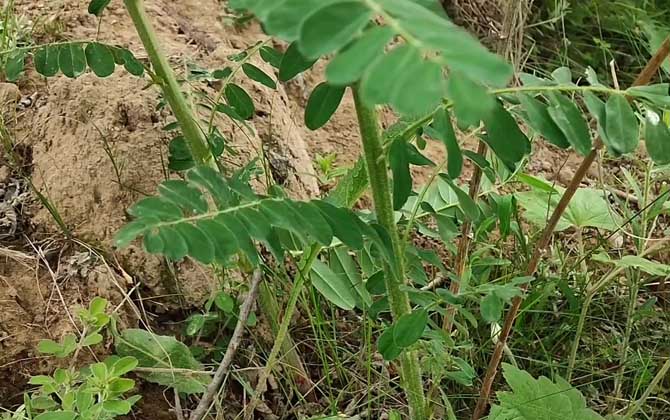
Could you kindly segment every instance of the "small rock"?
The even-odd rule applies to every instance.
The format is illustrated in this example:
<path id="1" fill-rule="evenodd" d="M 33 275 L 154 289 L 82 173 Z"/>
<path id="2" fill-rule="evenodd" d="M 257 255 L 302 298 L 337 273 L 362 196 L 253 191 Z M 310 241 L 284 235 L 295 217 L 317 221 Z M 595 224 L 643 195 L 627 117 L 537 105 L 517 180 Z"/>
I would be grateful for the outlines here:
<path id="1" fill-rule="evenodd" d="M 7 166 L 0 166 L 0 183 L 5 183 L 9 178 L 11 174 L 10 168 Z"/>

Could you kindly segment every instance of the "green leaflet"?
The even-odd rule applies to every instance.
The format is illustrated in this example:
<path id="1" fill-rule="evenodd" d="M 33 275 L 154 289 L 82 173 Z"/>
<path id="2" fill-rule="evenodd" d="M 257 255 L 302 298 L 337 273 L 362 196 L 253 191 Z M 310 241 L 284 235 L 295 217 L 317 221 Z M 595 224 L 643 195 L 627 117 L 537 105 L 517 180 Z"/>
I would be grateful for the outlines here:
<path id="1" fill-rule="evenodd" d="M 649 155 L 656 164 L 665 165 L 670 163 L 670 131 L 664 121 L 659 111 L 652 109 L 646 111 L 645 128 L 645 138 L 646 148 Z"/>
<path id="2" fill-rule="evenodd" d="M 302 23 L 299 40 L 301 52 L 308 58 L 315 58 L 339 50 L 355 37 L 368 23 L 372 15 L 367 6 L 359 1 L 340 1 L 328 4 L 309 15 Z"/>
<path id="3" fill-rule="evenodd" d="M 493 111 L 496 105 L 496 99 L 488 93 L 483 86 L 473 81 L 460 72 L 452 72 L 447 81 L 447 95 L 454 103 L 454 113 L 457 119 L 459 127 L 465 129 L 474 126 L 479 126 L 480 121 Z"/>
<path id="4" fill-rule="evenodd" d="M 484 117 L 484 122 L 487 132 L 483 139 L 491 148 L 494 153 L 509 167 L 515 166 L 530 150 L 530 143 L 528 139 L 518 126 L 514 119 L 500 102 L 496 101 L 496 104 L 491 112 Z"/>
<path id="5" fill-rule="evenodd" d="M 617 94 L 609 97 L 605 107 L 606 119 L 605 129 L 607 136 L 602 140 L 608 142 L 608 146 L 620 154 L 631 153 L 637 148 L 639 137 L 639 130 L 638 121 L 628 100 L 622 95 Z"/>
<path id="6" fill-rule="evenodd" d="M 345 248 L 341 247 L 337 247 L 329 252 L 329 264 L 331 269 L 337 276 L 341 277 L 343 283 L 347 283 L 349 288 L 356 297 L 356 306 L 360 309 L 364 309 L 368 308 L 373 304 L 372 299 L 363 281 L 360 270 L 353 259 Z"/>
<path id="7" fill-rule="evenodd" d="M 293 42 L 288 48 L 284 54 L 279 69 L 279 74 L 278 76 L 279 80 L 285 82 L 291 80 L 299 74 L 312 67 L 316 60 L 311 60 L 304 57 L 299 50 L 298 42 Z"/>
<path id="8" fill-rule="evenodd" d="M 314 130 L 321 128 L 328 122 L 339 106 L 344 95 L 345 91 L 345 87 L 336 87 L 324 82 L 318 85 L 313 91 L 308 101 L 305 111 L 305 124 L 309 129 Z"/>
<path id="9" fill-rule="evenodd" d="M 71 44 L 66 44 L 59 47 L 59 67 L 64 75 L 70 78 L 75 78 L 83 74 L 86 69 L 86 56 L 82 45 L 78 43 L 69 43 Z"/>
<path id="10" fill-rule="evenodd" d="M 265 7 L 256 7 L 254 12 L 258 18 L 265 22 L 265 29 L 267 33 L 283 39 L 287 41 L 292 42 L 298 39 L 303 22 L 310 16 L 326 5 L 332 3 L 337 0 L 284 0 L 269 2 Z M 262 8 L 266 9 L 267 12 L 260 10 Z"/>
<path id="11" fill-rule="evenodd" d="M 342 309 L 349 310 L 353 309 L 356 305 L 357 301 L 356 295 L 353 293 L 352 286 L 347 276 L 339 276 L 332 271 L 327 265 L 320 261 L 316 260 L 312 266 L 311 277 L 312 285 L 331 302 Z"/>
<path id="12" fill-rule="evenodd" d="M 550 97 L 553 105 L 548 110 L 550 116 L 563 133 L 565 137 L 579 154 L 584 156 L 590 153 L 592 145 L 590 132 L 588 126 L 579 109 L 574 103 L 564 96 L 559 94 L 555 94 Z"/>
<path id="13" fill-rule="evenodd" d="M 282 58 L 283 58 L 283 53 L 270 46 L 264 46 L 259 49 L 259 54 L 263 61 L 264 61 L 272 66 L 277 69 L 280 67 Z"/>
<path id="14" fill-rule="evenodd" d="M 238 85 L 230 83 L 225 86 L 224 95 L 228 103 L 242 119 L 247 120 L 254 116 L 255 111 L 255 107 L 252 99 L 246 91 Z"/>
<path id="15" fill-rule="evenodd" d="M 271 89 L 276 89 L 277 86 L 275 81 L 268 75 L 264 71 L 250 63 L 243 63 L 242 68 L 243 72 L 251 79 L 257 82 L 262 84 Z"/>
<path id="16" fill-rule="evenodd" d="M 18 80 L 24 70 L 25 54 L 25 50 L 17 50 L 10 55 L 6 63 L 5 70 L 5 74 L 8 81 L 12 82 Z"/>
<path id="17" fill-rule="evenodd" d="M 407 142 L 402 137 L 392 142 L 389 152 L 389 162 L 393 176 L 393 200 L 394 210 L 398 210 L 402 208 L 412 192 L 412 178 L 410 170 L 410 166 L 409 155 L 407 151 Z"/>
<path id="18" fill-rule="evenodd" d="M 347 85 L 355 82 L 360 79 L 372 60 L 383 53 L 384 47 L 391 39 L 394 34 L 393 30 L 388 27 L 380 27 L 376 26 L 366 31 L 358 40 L 353 42 L 351 46 L 342 51 L 331 60 L 326 70 L 326 76 L 329 82 L 334 85 Z"/>
<path id="19" fill-rule="evenodd" d="M 444 143 L 447 150 L 447 156 L 448 160 L 447 173 L 451 179 L 456 179 L 461 175 L 463 164 L 463 156 L 454 131 L 448 111 L 438 110 L 434 116 L 433 123 L 432 125 L 440 140 Z"/>
<path id="20" fill-rule="evenodd" d="M 502 314 L 503 302 L 501 298 L 494 293 L 490 293 L 483 298 L 480 303 L 480 311 L 483 319 L 489 323 L 497 322 L 500 318 Z"/>
<path id="21" fill-rule="evenodd" d="M 529 125 L 549 142 L 563 149 L 570 147 L 570 143 L 558 126 L 551 117 L 548 110 L 548 106 L 529 95 L 525 94 L 519 94 L 518 97 L 522 107 L 524 120 Z"/>
<path id="22" fill-rule="evenodd" d="M 479 207 L 473 199 L 469 195 L 469 194 L 454 184 L 452 180 L 440 173 L 441 178 L 446 182 L 455 193 L 458 196 L 459 206 L 463 212 L 466 219 L 470 221 L 476 221 L 480 215 L 480 211 Z"/>
<path id="23" fill-rule="evenodd" d="M 384 242 L 378 233 L 363 222 L 350 210 L 316 200 L 308 202 L 292 201 L 288 199 L 257 197 L 233 179 L 229 181 L 209 167 L 197 167 L 186 172 L 186 181 L 168 180 L 158 187 L 159 196 L 143 198 L 127 211 L 135 219 L 118 232 L 115 241 L 116 247 L 123 247 L 142 235 L 146 250 L 151 253 L 164 255 L 174 261 L 189 256 L 205 264 L 213 262 L 224 263 L 239 252 L 245 254 L 252 264 L 257 264 L 260 260 L 253 240 L 263 241 L 279 260 L 283 257 L 282 248 L 279 244 L 279 229 L 283 229 L 306 243 L 315 241 L 324 246 L 330 246 L 334 236 L 353 249 L 362 249 L 366 237 L 378 244 Z"/>
<path id="24" fill-rule="evenodd" d="M 104 10 L 109 4 L 112 0 L 92 0 L 89 4 L 88 9 L 88 13 L 92 14 L 96 16 L 101 16 Z"/>
<path id="25" fill-rule="evenodd" d="M 428 312 L 425 310 L 418 310 L 411 313 L 403 315 L 394 325 L 393 329 L 394 331 L 393 338 L 396 345 L 403 348 L 409 347 L 419 340 L 423 334 L 428 323 Z"/>
<path id="26" fill-rule="evenodd" d="M 58 57 L 60 48 L 51 46 L 45 46 L 38 49 L 35 53 L 33 58 L 36 71 L 44 77 L 53 77 L 58 73 L 59 69 Z"/>
<path id="27" fill-rule="evenodd" d="M 96 76 L 103 78 L 112 75 L 115 69 L 116 65 L 113 54 L 107 46 L 99 43 L 91 43 L 86 46 L 85 52 L 87 63 Z"/>

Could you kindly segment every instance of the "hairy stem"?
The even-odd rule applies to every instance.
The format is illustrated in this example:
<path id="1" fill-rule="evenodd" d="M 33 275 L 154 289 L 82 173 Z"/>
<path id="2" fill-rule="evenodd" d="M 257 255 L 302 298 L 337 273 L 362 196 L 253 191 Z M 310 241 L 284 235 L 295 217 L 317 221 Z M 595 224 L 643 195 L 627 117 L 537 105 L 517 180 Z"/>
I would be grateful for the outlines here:
<path id="1" fill-rule="evenodd" d="M 411 312 L 411 308 L 408 294 L 400 288 L 405 284 L 404 273 L 404 250 L 401 243 L 393 212 L 391 186 L 389 181 L 387 160 L 384 151 L 378 121 L 378 116 L 375 109 L 363 103 L 355 88 L 354 96 L 363 149 L 366 162 L 373 199 L 378 222 L 387 230 L 390 236 L 392 248 L 396 257 L 396 267 L 386 267 L 385 281 L 391 310 L 395 320 Z M 428 418 L 427 407 L 425 400 L 421 370 L 417 353 L 410 351 L 406 351 L 400 356 L 401 374 L 401 380 L 409 402 L 410 418 L 417 420 L 423 420 Z"/>
<path id="2" fill-rule="evenodd" d="M 165 56 L 160 49 L 154 29 L 146 13 L 143 0 L 123 0 L 157 76 L 163 93 L 180 126 L 193 158 L 197 162 L 202 164 L 213 165 L 213 160 L 206 137 L 196 121 L 192 110 L 182 92 L 176 77 Z"/>
<path id="3" fill-rule="evenodd" d="M 534 276 L 538 266 L 545 253 L 557 224 L 562 216 L 590 167 L 595 160 L 603 144 L 601 140 L 597 139 L 591 152 L 584 158 L 557 205 L 538 242 L 525 272 L 525 276 Z M 512 305 L 507 314 L 500 334 L 483 380 L 478 401 L 472 416 L 472 420 L 479 420 L 486 412 L 488 405 L 492 387 L 496 377 L 503 353 L 523 300 L 523 296 L 518 296 L 513 300 Z M 650 60 L 632 85 L 639 86 L 648 84 L 659 69 L 665 59 L 670 53 L 670 38 L 667 38 L 658 51 Z M 524 286 L 524 293 L 528 286 Z"/>

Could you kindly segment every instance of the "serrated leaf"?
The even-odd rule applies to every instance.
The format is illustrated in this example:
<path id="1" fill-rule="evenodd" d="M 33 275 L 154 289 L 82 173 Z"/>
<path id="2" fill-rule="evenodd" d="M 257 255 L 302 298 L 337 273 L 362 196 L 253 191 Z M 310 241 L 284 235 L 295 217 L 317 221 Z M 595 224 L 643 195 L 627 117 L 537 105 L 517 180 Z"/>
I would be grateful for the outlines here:
<path id="1" fill-rule="evenodd" d="M 54 76 L 58 73 L 59 67 L 58 59 L 59 51 L 58 47 L 52 46 L 45 46 L 38 49 L 35 53 L 33 58 L 36 71 L 44 77 L 50 77 Z"/>
<path id="2" fill-rule="evenodd" d="M 312 67 L 316 60 L 307 59 L 300 52 L 298 44 L 294 41 L 288 48 L 284 54 L 279 69 L 279 73 L 278 77 L 280 81 L 285 82 L 291 80 L 299 74 Z"/>
<path id="3" fill-rule="evenodd" d="M 348 279 L 337 275 L 325 264 L 317 260 L 312 267 L 311 276 L 312 285 L 325 297 L 333 304 L 345 310 L 350 310 L 354 308 L 356 304 L 356 297 L 351 290 Z"/>
<path id="4" fill-rule="evenodd" d="M 89 43 L 86 48 L 85 53 L 88 65 L 96 76 L 103 78 L 112 75 L 114 72 L 116 64 L 111 50 L 106 46 L 99 43 Z"/>
<path id="5" fill-rule="evenodd" d="M 83 48 L 80 43 L 69 43 L 59 47 L 59 56 L 58 60 L 60 69 L 64 75 L 70 78 L 75 78 L 83 74 L 86 69 L 86 56 Z"/>
<path id="6" fill-rule="evenodd" d="M 240 117 L 246 120 L 250 119 L 255 114 L 255 107 L 253 101 L 249 95 L 244 89 L 237 85 L 230 82 L 224 89 L 224 95 L 228 103 L 236 112 Z"/>
<path id="7" fill-rule="evenodd" d="M 277 86 L 275 81 L 268 75 L 264 71 L 250 63 L 243 63 L 242 68 L 243 72 L 251 79 L 268 87 L 271 89 L 276 89 Z"/>
<path id="8" fill-rule="evenodd" d="M 610 96 L 606 104 L 606 126 L 605 130 L 608 136 L 602 140 L 609 142 L 606 144 L 620 154 L 632 153 L 637 147 L 639 138 L 639 132 L 638 121 L 629 102 L 623 95 L 616 94 Z"/>
<path id="9" fill-rule="evenodd" d="M 138 366 L 147 368 L 172 369 L 182 369 L 200 371 L 204 368 L 192 355 L 188 347 L 173 337 L 156 335 L 144 330 L 134 329 L 126 329 L 117 336 L 115 341 L 116 351 L 120 356 L 131 356 L 138 360 Z M 209 376 L 198 373 L 183 373 L 177 370 L 164 373 L 140 373 L 148 381 L 175 388 L 179 392 L 187 394 L 202 393 L 210 380 Z"/>
<path id="10" fill-rule="evenodd" d="M 386 44 L 390 41 L 394 34 L 393 30 L 387 27 L 380 26 L 376 26 L 366 31 L 358 40 L 356 40 L 349 47 L 342 51 L 333 58 L 326 69 L 326 75 L 328 82 L 334 85 L 348 85 L 357 81 L 361 78 L 370 63 L 382 53 Z"/>
<path id="11" fill-rule="evenodd" d="M 649 155 L 656 164 L 661 165 L 670 164 L 670 131 L 662 119 L 661 114 L 657 111 L 652 109 L 646 110 L 645 135 L 646 148 Z"/>
<path id="12" fill-rule="evenodd" d="M 577 106 L 563 95 L 554 95 L 552 98 L 553 106 L 549 107 L 548 112 L 552 119 L 563 133 L 565 137 L 579 154 L 585 156 L 590 153 L 592 146 L 591 135 L 587 124 L 583 117 L 581 112 Z"/>
<path id="13" fill-rule="evenodd" d="M 372 12 L 365 4 L 358 1 L 339 1 L 320 8 L 308 16 L 302 23 L 299 40 L 301 51 L 306 58 L 315 58 L 338 50 L 344 46 L 360 32 L 367 24 L 372 16 Z"/>
<path id="14" fill-rule="evenodd" d="M 333 86 L 325 82 L 318 85 L 311 94 L 305 109 L 305 124 L 309 129 L 314 130 L 322 127 L 328 122 L 339 106 L 345 92 L 345 88 Z"/>

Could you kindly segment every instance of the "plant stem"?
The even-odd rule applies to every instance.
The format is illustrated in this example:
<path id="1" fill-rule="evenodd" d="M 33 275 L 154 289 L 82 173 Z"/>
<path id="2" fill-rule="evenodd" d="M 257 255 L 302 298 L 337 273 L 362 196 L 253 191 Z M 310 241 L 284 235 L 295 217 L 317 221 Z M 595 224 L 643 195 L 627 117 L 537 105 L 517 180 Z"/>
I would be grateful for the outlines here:
<path id="1" fill-rule="evenodd" d="M 535 276 L 538 265 L 544 255 L 556 227 L 559 221 L 580 185 L 588 170 L 597 157 L 599 151 L 603 146 L 602 141 L 597 138 L 590 153 L 584 158 L 556 207 L 539 240 L 525 272 L 525 276 Z M 472 420 L 478 420 L 484 415 L 488 405 L 492 387 L 496 377 L 503 353 L 512 329 L 515 320 L 523 301 L 523 296 L 519 296 L 513 299 L 512 305 L 507 314 L 500 334 L 483 380 L 478 401 L 473 413 Z M 650 60 L 634 82 L 633 86 L 646 85 L 657 72 L 665 59 L 670 53 L 670 38 L 667 38 L 657 52 Z M 523 291 L 527 291 L 527 284 Z"/>
<path id="2" fill-rule="evenodd" d="M 643 405 L 651 394 L 656 388 L 661 381 L 665 378 L 667 374 L 670 369 L 670 358 L 668 358 L 657 373 L 643 394 L 630 408 L 626 414 L 623 418 L 623 420 L 628 420 L 632 419 L 635 414 L 641 409 Z"/>
<path id="3" fill-rule="evenodd" d="M 214 162 L 205 136 L 195 119 L 192 110 L 182 92 L 176 77 L 164 54 L 160 50 L 155 31 L 146 13 L 143 0 L 123 0 L 154 69 L 164 95 L 179 124 L 195 162 L 212 166 Z"/>
<path id="4" fill-rule="evenodd" d="M 189 420 L 200 420 L 205 416 L 212 402 L 228 372 L 230 366 L 240 344 L 247 322 L 250 312 L 258 294 L 259 285 L 262 279 L 262 270 L 259 268 L 254 271 L 251 282 L 248 294 L 240 310 L 237 324 L 231 337 L 225 354 L 213 378 L 195 410 L 190 415 Z"/>
<path id="5" fill-rule="evenodd" d="M 306 281 L 306 277 L 314 262 L 318 256 L 321 249 L 320 245 L 313 245 L 309 253 L 304 254 L 298 270 L 297 278 L 292 288 L 276 338 L 265 366 L 259 375 L 259 379 L 252 399 L 246 409 L 245 419 L 250 420 L 253 416 L 255 408 L 260 403 L 260 398 L 265 392 L 267 388 L 267 381 L 278 360 L 283 345 L 289 333 L 289 328 L 297 303 L 302 288 Z"/>
<path id="6" fill-rule="evenodd" d="M 452 281 L 450 285 L 450 292 L 456 296 L 460 293 L 460 289 L 461 279 L 464 274 L 469 253 L 469 249 L 471 241 L 471 232 L 472 222 L 466 219 L 461 226 L 460 236 L 455 262 L 455 275 L 458 281 Z M 474 165 L 474 169 L 469 189 L 469 195 L 471 199 L 476 200 L 479 192 L 482 176 L 482 170 L 478 165 Z M 454 305 L 449 305 L 443 321 L 443 327 L 444 331 L 450 334 L 453 326 L 453 321 L 458 308 Z M 487 150 L 487 146 L 481 139 L 478 144 L 477 154 L 481 155 L 485 155 Z"/>
<path id="7" fill-rule="evenodd" d="M 354 88 L 354 97 L 361 137 L 377 219 L 381 226 L 387 230 L 391 240 L 391 244 L 396 258 L 396 266 L 392 269 L 387 266 L 385 279 L 390 307 L 395 320 L 411 312 L 411 308 L 408 294 L 400 288 L 405 284 L 404 269 L 404 251 L 400 239 L 394 216 L 386 155 L 384 151 L 379 126 L 377 113 L 375 109 L 363 103 L 356 88 Z M 411 351 L 406 351 L 400 356 L 401 374 L 401 380 L 409 402 L 410 417 L 414 420 L 423 420 L 428 418 L 420 366 L 417 354 Z"/>

